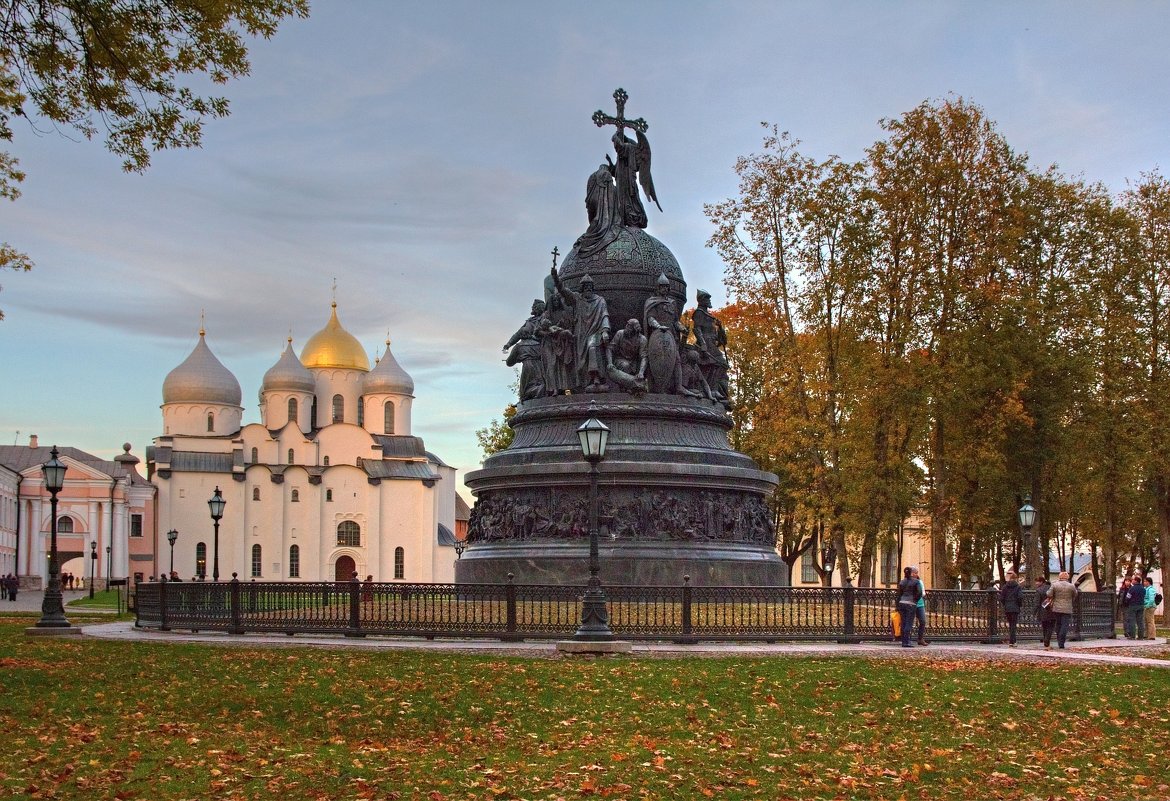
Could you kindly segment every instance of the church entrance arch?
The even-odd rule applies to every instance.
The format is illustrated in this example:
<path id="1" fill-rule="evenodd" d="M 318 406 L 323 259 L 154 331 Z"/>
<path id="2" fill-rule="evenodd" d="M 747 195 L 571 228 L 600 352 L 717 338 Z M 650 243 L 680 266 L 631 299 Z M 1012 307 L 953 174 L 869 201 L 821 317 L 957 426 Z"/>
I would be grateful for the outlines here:
<path id="1" fill-rule="evenodd" d="M 354 559 L 347 555 L 343 555 L 337 558 L 335 565 L 335 580 L 339 582 L 346 582 L 351 581 L 356 570 L 356 565 Z"/>

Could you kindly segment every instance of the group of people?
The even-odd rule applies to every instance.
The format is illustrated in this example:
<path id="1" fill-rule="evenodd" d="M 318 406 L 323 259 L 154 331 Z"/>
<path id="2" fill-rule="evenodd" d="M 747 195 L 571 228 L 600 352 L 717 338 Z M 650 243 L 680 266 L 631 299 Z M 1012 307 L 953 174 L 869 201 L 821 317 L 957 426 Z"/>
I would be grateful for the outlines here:
<path id="1" fill-rule="evenodd" d="M 1034 613 L 1040 625 L 1043 647 L 1050 650 L 1054 633 L 1060 650 L 1065 648 L 1079 590 L 1071 581 L 1068 571 L 1062 571 L 1056 581 L 1049 583 L 1046 576 L 1037 576 L 1035 580 Z M 1126 639 L 1152 639 L 1156 637 L 1155 612 L 1163 597 L 1155 591 L 1152 577 L 1135 574 L 1126 578 L 1119 592 L 1119 604 L 1123 610 Z M 909 648 L 916 622 L 919 645 L 927 645 L 926 636 L 925 588 L 916 567 L 906 567 L 897 591 L 897 607 L 900 617 L 899 633 L 902 646 Z M 1015 571 L 1008 571 L 999 591 L 999 598 L 1004 618 L 1007 622 L 1009 647 L 1016 647 L 1019 616 L 1025 603 L 1024 590 Z"/>
<path id="2" fill-rule="evenodd" d="M 10 573 L 0 579 L 0 589 L 9 601 L 15 602 L 17 598 L 17 594 L 19 589 L 19 580 L 14 574 Z"/>
<path id="3" fill-rule="evenodd" d="M 1147 576 L 1143 579 L 1139 574 L 1135 573 L 1124 579 L 1119 589 L 1118 602 L 1123 614 L 1124 635 L 1127 639 L 1152 640 L 1156 638 L 1156 630 L 1155 615 L 1157 606 L 1161 603 L 1162 597 L 1155 589 L 1152 577 Z"/>

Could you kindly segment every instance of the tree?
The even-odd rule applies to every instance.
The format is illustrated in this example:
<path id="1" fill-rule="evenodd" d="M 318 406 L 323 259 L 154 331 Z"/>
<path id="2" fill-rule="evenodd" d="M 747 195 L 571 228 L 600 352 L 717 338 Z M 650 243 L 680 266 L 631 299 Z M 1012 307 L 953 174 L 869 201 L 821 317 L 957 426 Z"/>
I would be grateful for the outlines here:
<path id="1" fill-rule="evenodd" d="M 487 427 L 476 430 L 477 440 L 485 458 L 508 448 L 514 439 L 514 432 L 509 423 L 517 410 L 515 405 L 509 405 L 503 411 L 501 418 L 492 420 Z"/>
<path id="2" fill-rule="evenodd" d="M 230 106 L 224 97 L 200 95 L 185 79 L 197 76 L 221 85 L 250 72 L 245 36 L 270 38 L 286 16 L 307 17 L 309 0 L 7 0 L 0 5 L 0 140 L 13 141 L 12 117 L 46 121 L 51 127 L 70 129 L 89 139 L 104 134 L 106 149 L 123 159 L 124 170 L 140 172 L 148 168 L 153 150 L 194 147 L 201 145 L 204 120 L 228 116 Z M 23 176 L 10 154 L 0 152 L 0 196 L 15 200 Z M 28 258 L 5 243 L 0 246 L 0 268 L 28 270 L 32 265 Z"/>

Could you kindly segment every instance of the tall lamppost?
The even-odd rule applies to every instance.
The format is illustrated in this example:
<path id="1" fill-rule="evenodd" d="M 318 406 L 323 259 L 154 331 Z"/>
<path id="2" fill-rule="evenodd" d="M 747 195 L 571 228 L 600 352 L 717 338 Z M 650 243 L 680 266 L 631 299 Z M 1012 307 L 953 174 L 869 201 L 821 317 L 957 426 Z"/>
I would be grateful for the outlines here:
<path id="1" fill-rule="evenodd" d="M 63 488 L 66 466 L 59 460 L 57 447 L 53 446 L 50 453 L 50 460 L 41 466 L 46 489 L 50 492 L 51 520 L 51 538 L 49 560 L 49 580 L 42 604 L 42 617 L 35 626 L 39 628 L 69 628 L 70 624 L 64 615 L 60 578 L 57 542 L 58 527 L 57 506 L 57 494 Z"/>
<path id="2" fill-rule="evenodd" d="M 89 588 L 89 597 L 93 600 L 95 592 L 95 568 L 98 557 L 97 550 L 98 545 L 96 540 L 91 540 L 91 566 Z"/>
<path id="3" fill-rule="evenodd" d="M 178 537 L 178 531 L 173 528 L 167 532 L 167 539 L 170 545 L 170 569 L 169 573 L 174 573 L 174 547 Z"/>
<path id="4" fill-rule="evenodd" d="M 1030 547 L 1031 531 L 1035 523 L 1037 513 L 1031 502 L 1031 493 L 1025 495 L 1023 504 L 1018 510 L 1017 514 L 1022 533 L 1022 539 L 1025 549 L 1024 559 L 1027 565 L 1025 580 L 1029 581 L 1037 575 L 1047 576 L 1047 563 L 1046 556 L 1041 558 L 1044 562 L 1043 566 L 1031 564 L 1032 560 L 1032 551 L 1037 550 Z M 1043 570 L 1042 574 L 1035 571 Z"/>
<path id="5" fill-rule="evenodd" d="M 107 571 L 105 584 L 105 588 L 107 592 L 109 591 L 112 568 L 112 545 L 106 545 L 107 565 Z"/>
<path id="6" fill-rule="evenodd" d="M 213 553 L 213 581 L 219 581 L 218 545 L 219 527 L 219 523 L 223 515 L 226 500 L 224 499 L 218 486 L 216 486 L 213 496 L 208 502 L 210 513 L 214 526 Z"/>
<path id="7" fill-rule="evenodd" d="M 599 641 L 614 640 L 614 635 L 608 623 L 607 599 L 601 584 L 599 574 L 598 521 L 599 514 L 598 487 L 598 464 L 604 457 L 610 429 L 594 417 L 577 428 L 583 455 L 590 465 L 589 519 L 590 552 L 588 585 L 583 597 L 580 625 L 573 639 L 581 641 Z"/>
<path id="8" fill-rule="evenodd" d="M 823 565 L 828 577 L 828 586 L 832 588 L 832 579 L 837 555 L 837 551 L 833 544 L 830 542 L 821 548 L 822 565 Z"/>
<path id="9" fill-rule="evenodd" d="M 456 539 L 454 544 L 454 548 L 456 552 L 458 561 L 461 557 L 466 548 L 466 542 L 460 539 Z"/>

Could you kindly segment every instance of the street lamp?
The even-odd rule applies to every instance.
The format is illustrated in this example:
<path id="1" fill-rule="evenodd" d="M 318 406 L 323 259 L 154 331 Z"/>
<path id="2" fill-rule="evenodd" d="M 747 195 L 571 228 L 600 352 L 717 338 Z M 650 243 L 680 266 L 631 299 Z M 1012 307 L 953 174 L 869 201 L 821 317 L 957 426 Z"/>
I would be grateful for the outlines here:
<path id="1" fill-rule="evenodd" d="M 110 587 L 110 581 L 112 570 L 112 545 L 106 545 L 107 562 L 106 591 L 108 591 Z"/>
<path id="2" fill-rule="evenodd" d="M 822 547 L 821 552 L 822 563 L 827 574 L 828 578 L 828 586 L 832 588 L 832 578 L 834 570 L 837 553 L 836 549 L 831 542 Z"/>
<path id="3" fill-rule="evenodd" d="M 460 539 L 456 539 L 454 543 L 454 548 L 456 552 L 457 556 L 457 560 L 462 558 L 461 557 L 466 548 L 466 542 Z"/>
<path id="4" fill-rule="evenodd" d="M 49 580 L 42 604 L 42 617 L 35 626 L 39 628 L 68 628 L 70 624 L 64 614 L 60 579 L 57 544 L 58 525 L 57 508 L 57 494 L 63 488 L 66 466 L 59 460 L 57 447 L 53 446 L 50 453 L 51 459 L 42 465 L 42 471 L 46 488 L 51 494 L 51 537 L 49 567 Z"/>
<path id="5" fill-rule="evenodd" d="M 89 588 L 89 597 L 93 600 L 95 591 L 94 585 L 95 583 L 95 568 L 98 557 L 97 552 L 98 545 L 96 540 L 91 540 L 91 566 Z"/>
<path id="6" fill-rule="evenodd" d="M 218 548 L 219 522 L 222 518 L 226 501 L 223 497 L 218 486 L 216 486 L 212 498 L 208 500 L 211 518 L 213 519 L 214 529 L 213 552 L 213 581 L 218 581 L 219 577 Z"/>
<path id="7" fill-rule="evenodd" d="M 1023 505 L 1018 509 L 1017 516 L 1022 532 L 1022 539 L 1025 550 L 1025 561 L 1028 566 L 1026 580 L 1030 579 L 1039 574 L 1035 572 L 1040 566 L 1032 566 L 1031 561 L 1032 553 L 1035 549 L 1030 547 L 1031 531 L 1035 523 L 1037 513 L 1031 502 L 1031 494 L 1025 494 Z M 1044 557 L 1043 575 L 1047 577 L 1047 568 L 1046 557 Z"/>
<path id="8" fill-rule="evenodd" d="M 170 545 L 170 573 L 174 573 L 174 547 L 178 537 L 178 531 L 173 528 L 167 532 L 167 539 Z"/>
<path id="9" fill-rule="evenodd" d="M 598 464 L 604 457 L 610 429 L 594 417 L 591 417 L 577 429 L 583 455 L 590 465 L 589 510 L 589 533 L 590 539 L 589 576 L 588 585 L 582 601 L 581 622 L 573 639 L 580 641 L 602 641 L 611 640 L 615 637 L 608 623 L 607 599 L 599 578 L 598 524 Z"/>

